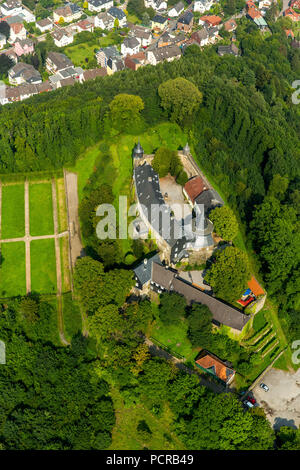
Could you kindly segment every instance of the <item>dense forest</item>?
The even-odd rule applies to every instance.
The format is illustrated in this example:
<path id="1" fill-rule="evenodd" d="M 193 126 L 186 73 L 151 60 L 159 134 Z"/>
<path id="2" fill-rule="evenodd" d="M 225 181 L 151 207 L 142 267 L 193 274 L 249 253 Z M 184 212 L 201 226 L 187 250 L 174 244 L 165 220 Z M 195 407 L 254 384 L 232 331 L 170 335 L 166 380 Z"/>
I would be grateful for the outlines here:
<path id="1" fill-rule="evenodd" d="M 279 20 L 272 28 L 272 35 L 264 39 L 252 25 L 238 27 L 236 33 L 242 53 L 241 57 L 218 57 L 215 46 L 202 51 L 196 46 L 188 47 L 180 61 L 143 67 L 134 72 L 128 70 L 89 82 L 31 98 L 23 103 L 5 106 L 0 111 L 0 173 L 17 173 L 56 169 L 73 164 L 78 156 L 89 146 L 105 137 L 113 139 L 116 133 L 135 133 L 169 119 L 184 128 L 200 165 L 222 190 L 245 232 L 269 293 L 278 302 L 281 321 L 289 340 L 298 339 L 300 334 L 299 235 L 300 190 L 300 108 L 291 103 L 292 83 L 300 75 L 300 50 L 291 48 Z M 238 399 L 230 394 L 216 395 L 200 386 L 194 375 L 183 374 L 168 363 L 150 356 L 143 339 L 153 319 L 149 301 L 124 303 L 132 285 L 131 271 L 116 268 L 118 246 L 113 242 L 99 242 L 95 236 L 95 205 L 114 200 L 109 185 L 98 187 L 96 170 L 90 188 L 80 206 L 80 215 L 84 239 L 88 242 L 88 256 L 77 262 L 74 284 L 80 306 L 88 315 L 89 340 L 79 334 L 74 337 L 70 348 L 58 347 L 49 336 L 46 323 L 52 308 L 46 301 L 16 299 L 2 306 L 0 327 L 14 360 L 8 367 L 0 369 L 1 392 L 0 441 L 4 449 L 101 449 L 109 447 L 115 418 L 109 388 L 112 383 L 117 386 L 127 406 L 142 403 L 159 417 L 164 407 L 169 407 L 174 417 L 174 429 L 188 449 L 273 449 L 275 440 L 279 449 L 299 448 L 299 431 L 282 428 L 276 436 L 260 409 L 245 414 Z M 195 312 L 189 311 L 190 336 L 195 345 L 211 326 L 207 312 L 202 314 L 203 322 L 199 326 Z M 218 344 L 206 344 L 217 353 L 228 346 L 242 364 L 246 360 L 228 341 L 222 338 Z M 146 443 L 152 429 L 142 421 L 137 429 Z M 168 100 L 163 99 L 176 82 L 179 92 Z M 194 88 L 197 90 L 197 107 L 191 109 L 187 104 L 193 105 Z M 176 81 L 179 77 L 189 81 L 188 88 Z M 135 107 L 126 106 L 128 99 Z M 136 95 L 132 102 L 127 95 Z"/>

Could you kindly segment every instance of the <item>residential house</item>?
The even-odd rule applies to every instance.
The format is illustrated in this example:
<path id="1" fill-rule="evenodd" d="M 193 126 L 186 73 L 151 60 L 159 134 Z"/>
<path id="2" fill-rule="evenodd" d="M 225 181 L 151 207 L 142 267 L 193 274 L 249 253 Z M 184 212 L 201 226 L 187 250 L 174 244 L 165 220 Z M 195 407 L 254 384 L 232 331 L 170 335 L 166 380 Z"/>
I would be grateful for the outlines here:
<path id="1" fill-rule="evenodd" d="M 0 104 L 4 105 L 11 102 L 22 101 L 36 94 L 47 92 L 52 90 L 51 84 L 47 81 L 42 83 L 36 84 L 29 84 L 25 83 L 16 87 L 12 87 L 6 86 L 4 92 L 0 94 Z"/>
<path id="2" fill-rule="evenodd" d="M 296 22 L 300 21 L 300 14 L 296 13 L 294 9 L 292 8 L 287 8 L 283 13 L 283 15 L 289 18 L 294 22 Z"/>
<path id="3" fill-rule="evenodd" d="M 192 31 L 193 23 L 194 19 L 193 17 L 193 13 L 190 11 L 186 11 L 178 20 L 177 25 L 177 29 L 186 32 L 184 33 L 188 33 Z"/>
<path id="4" fill-rule="evenodd" d="M 213 354 L 203 349 L 200 354 L 197 358 L 195 362 L 196 366 L 203 370 L 203 371 L 212 375 L 218 379 L 221 382 L 228 386 L 233 380 L 235 375 L 235 371 L 232 367 L 232 364 L 227 361 L 223 361 Z"/>
<path id="5" fill-rule="evenodd" d="M 158 253 L 155 254 L 155 255 L 149 258 L 145 258 L 142 263 L 140 263 L 137 267 L 133 269 L 135 282 L 135 288 L 141 291 L 146 291 L 147 288 L 149 290 L 152 273 L 152 266 L 153 262 L 155 262 L 159 264 L 161 264 L 160 258 Z"/>
<path id="6" fill-rule="evenodd" d="M 36 21 L 36 27 L 43 33 L 47 32 L 52 30 L 54 26 L 52 21 L 48 18 L 46 18 Z"/>
<path id="7" fill-rule="evenodd" d="M 196 32 L 192 33 L 191 38 L 194 42 L 195 43 L 202 47 L 208 44 L 209 42 L 209 34 L 206 28 L 204 26 L 201 30 L 195 31 Z"/>
<path id="8" fill-rule="evenodd" d="M 151 29 L 161 31 L 165 29 L 168 23 L 168 19 L 167 18 L 160 15 L 155 15 L 151 21 Z"/>
<path id="9" fill-rule="evenodd" d="M 260 0 L 259 3 L 258 7 L 261 11 L 261 9 L 266 9 L 270 8 L 270 7 L 272 4 L 272 0 Z"/>
<path id="10" fill-rule="evenodd" d="M 72 62 L 65 54 L 57 52 L 49 52 L 46 59 L 46 70 L 50 73 L 56 73 L 59 71 L 73 66 Z"/>
<path id="11" fill-rule="evenodd" d="M 8 0 L 6 1 L 0 5 L 1 12 L 3 16 L 10 16 L 15 15 L 22 12 L 22 2 L 19 0 Z"/>
<path id="12" fill-rule="evenodd" d="M 130 24 L 130 29 L 129 36 L 132 36 L 136 38 L 139 42 L 141 47 L 147 47 L 151 44 L 152 40 L 152 35 L 150 29 L 146 28 L 142 26 Z"/>
<path id="13" fill-rule="evenodd" d="M 125 14 L 121 9 L 114 7 L 113 7 L 108 10 L 108 13 L 115 18 L 114 19 L 114 20 L 118 20 L 119 24 L 120 27 L 124 27 L 127 23 L 127 19 Z"/>
<path id="14" fill-rule="evenodd" d="M 20 13 L 17 14 L 22 18 L 22 19 L 24 22 L 31 23 L 35 23 L 36 19 L 35 15 L 27 8 L 23 6 L 23 7 Z"/>
<path id="15" fill-rule="evenodd" d="M 120 57 L 110 57 L 107 62 L 107 66 L 106 70 L 108 75 L 112 75 L 113 73 L 121 71 L 125 69 L 125 64 L 122 58 Z"/>
<path id="16" fill-rule="evenodd" d="M 94 32 L 94 22 L 88 18 L 82 20 L 77 23 L 76 24 L 75 26 L 78 33 L 85 31 Z"/>
<path id="17" fill-rule="evenodd" d="M 189 203 L 194 207 L 195 201 L 198 196 L 204 191 L 208 189 L 206 182 L 201 178 L 202 177 L 198 175 L 189 179 L 183 188 L 183 192 L 186 197 L 187 198 Z"/>
<path id="18" fill-rule="evenodd" d="M 104 10 L 104 9 L 107 10 L 113 7 L 113 0 L 88 0 L 88 10 L 94 12 L 100 12 Z"/>
<path id="19" fill-rule="evenodd" d="M 227 21 L 223 24 L 225 31 L 230 32 L 234 31 L 237 27 L 237 24 L 235 20 L 233 19 L 231 19 Z"/>
<path id="20" fill-rule="evenodd" d="M 121 45 L 121 50 L 122 56 L 124 56 L 136 54 L 139 52 L 140 44 L 140 43 L 135 37 L 131 37 L 129 38 L 125 38 L 122 44 Z"/>
<path id="21" fill-rule="evenodd" d="M 105 68 L 106 70 L 107 64 L 107 63 L 110 57 L 116 57 L 120 58 L 120 54 L 118 50 L 117 50 L 115 46 L 107 46 L 109 47 L 102 48 L 96 52 L 96 55 L 97 63 L 101 65 L 101 67 Z"/>
<path id="22" fill-rule="evenodd" d="M 181 1 L 180 1 L 169 10 L 168 15 L 170 17 L 176 17 L 180 15 L 184 9 L 184 3 Z"/>
<path id="23" fill-rule="evenodd" d="M 203 25 L 205 24 L 209 27 L 215 27 L 219 25 L 222 21 L 221 17 L 214 15 L 203 15 L 199 20 L 199 24 Z"/>
<path id="24" fill-rule="evenodd" d="M 220 46 L 218 47 L 218 51 L 217 51 L 219 56 L 228 55 L 228 54 L 236 56 L 240 55 L 239 54 L 239 50 L 237 46 L 233 43 L 229 44 L 231 45 Z"/>
<path id="25" fill-rule="evenodd" d="M 165 60 L 169 62 L 175 59 L 179 59 L 181 56 L 181 49 L 176 45 L 169 45 L 171 46 L 160 47 L 151 51 L 147 51 L 146 54 L 148 62 L 152 65 L 156 65 L 161 62 Z"/>
<path id="26" fill-rule="evenodd" d="M 84 72 L 82 68 L 80 67 L 76 67 L 73 66 L 69 67 L 59 71 L 55 74 L 50 76 L 49 80 L 53 89 L 59 88 L 62 86 L 70 85 L 75 83 L 77 82 L 82 83 L 84 80 Z"/>
<path id="27" fill-rule="evenodd" d="M 140 67 L 145 65 L 146 63 L 146 56 L 144 52 L 139 52 L 136 54 L 127 56 L 124 60 L 124 63 L 126 68 L 130 68 L 131 70 L 135 71 Z"/>
<path id="28" fill-rule="evenodd" d="M 58 23 L 62 19 L 64 23 L 68 23 L 71 22 L 80 18 L 82 14 L 82 10 L 81 9 L 77 4 L 71 3 L 67 3 L 63 6 L 58 8 L 53 11 L 53 16 L 54 22 Z"/>
<path id="29" fill-rule="evenodd" d="M 198 12 L 203 13 L 210 10 L 214 2 L 214 0 L 195 0 L 194 3 L 194 12 Z"/>
<path id="30" fill-rule="evenodd" d="M 6 36 L 1 33 L 0 34 L 0 49 L 1 49 L 5 46 L 6 42 Z"/>
<path id="31" fill-rule="evenodd" d="M 251 319 L 251 315 L 247 315 L 234 307 L 229 305 L 207 293 L 186 280 L 180 278 L 180 273 L 174 269 L 162 266 L 161 264 L 154 262 L 152 264 L 152 272 L 150 284 L 151 289 L 157 293 L 168 292 L 176 292 L 184 297 L 189 305 L 196 303 L 206 305 L 212 313 L 212 321 L 215 326 L 219 326 L 224 325 L 229 327 L 233 333 L 240 334 Z"/>
<path id="32" fill-rule="evenodd" d="M 214 44 L 217 40 L 218 39 L 222 39 L 218 34 L 219 30 L 218 27 L 210 27 L 212 28 L 208 28 L 208 37 L 209 35 L 208 43 L 210 44 Z"/>
<path id="33" fill-rule="evenodd" d="M 74 39 L 74 36 L 70 33 L 68 33 L 61 29 L 57 29 L 51 34 L 54 40 L 55 45 L 58 47 L 64 47 L 72 43 Z"/>
<path id="34" fill-rule="evenodd" d="M 18 40 L 25 40 L 26 38 L 26 30 L 23 24 L 17 22 L 15 23 L 10 24 L 10 36 L 8 40 L 11 44 L 13 44 Z"/>
<path id="35" fill-rule="evenodd" d="M 177 34 L 171 34 L 167 32 L 164 32 L 160 37 L 157 43 L 157 47 L 164 47 L 170 45 L 176 45 L 180 46 L 182 44 L 186 41 L 185 35 L 183 33 Z"/>
<path id="36" fill-rule="evenodd" d="M 93 69 L 89 69 L 84 71 L 83 73 L 83 77 L 84 81 L 87 81 L 96 79 L 98 77 L 102 77 L 107 75 L 107 73 L 105 69 L 103 68 L 97 68 Z"/>
<path id="37" fill-rule="evenodd" d="M 14 50 L 17 56 L 20 57 L 20 56 L 25 55 L 32 54 L 34 51 L 34 45 L 33 41 L 29 39 L 24 39 L 26 40 L 17 40 L 14 45 Z"/>
<path id="38" fill-rule="evenodd" d="M 32 65 L 20 62 L 14 65 L 8 72 L 9 82 L 14 85 L 19 85 L 23 83 L 36 84 L 41 83 L 42 81 L 40 73 L 35 69 Z"/>
<path id="39" fill-rule="evenodd" d="M 268 25 L 267 24 L 258 8 L 256 6 L 252 1 L 253 0 L 249 0 L 247 3 L 247 17 L 253 21 L 258 27 L 258 28 L 262 30 L 266 29 Z"/>
<path id="40" fill-rule="evenodd" d="M 167 1 L 165 0 L 144 0 L 145 7 L 147 8 L 151 8 L 158 12 L 163 12 L 167 10 Z"/>
<path id="41" fill-rule="evenodd" d="M 103 13 L 99 13 L 94 19 L 94 24 L 95 28 L 99 28 L 105 30 L 109 30 L 113 28 L 115 19 L 113 16 L 106 12 L 101 12 Z"/>

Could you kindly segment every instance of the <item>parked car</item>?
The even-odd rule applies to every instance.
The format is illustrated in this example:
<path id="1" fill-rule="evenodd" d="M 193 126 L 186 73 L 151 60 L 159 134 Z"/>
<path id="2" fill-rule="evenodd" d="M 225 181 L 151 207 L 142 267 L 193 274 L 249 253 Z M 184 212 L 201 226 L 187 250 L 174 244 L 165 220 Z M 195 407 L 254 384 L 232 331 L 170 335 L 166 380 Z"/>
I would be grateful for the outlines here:
<path id="1" fill-rule="evenodd" d="M 246 399 L 248 401 L 254 405 L 256 404 L 256 400 L 252 397 L 247 396 Z"/>
<path id="2" fill-rule="evenodd" d="M 243 404 L 250 408 L 254 407 L 254 406 L 250 401 L 246 400 L 242 403 L 245 403 Z"/>
<path id="3" fill-rule="evenodd" d="M 269 388 L 266 384 L 262 383 L 261 382 L 260 387 L 266 392 L 270 391 L 269 390 Z"/>

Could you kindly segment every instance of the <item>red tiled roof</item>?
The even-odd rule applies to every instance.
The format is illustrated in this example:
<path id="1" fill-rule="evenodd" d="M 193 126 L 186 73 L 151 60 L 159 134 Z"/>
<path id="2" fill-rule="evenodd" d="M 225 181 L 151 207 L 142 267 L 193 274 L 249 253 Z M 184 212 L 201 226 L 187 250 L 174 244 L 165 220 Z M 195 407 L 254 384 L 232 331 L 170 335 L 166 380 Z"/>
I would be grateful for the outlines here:
<path id="1" fill-rule="evenodd" d="M 258 282 L 253 275 L 250 281 L 248 281 L 248 286 L 256 297 L 257 297 L 260 295 L 266 294 L 265 293 L 265 292 Z"/>
<path id="2" fill-rule="evenodd" d="M 197 364 L 205 369 L 211 369 L 213 368 L 215 375 L 223 381 L 226 383 L 235 372 L 234 370 L 226 366 L 226 364 L 218 358 L 210 353 L 206 352 L 203 356 L 196 360 L 196 364 Z"/>
<path id="3" fill-rule="evenodd" d="M 192 203 L 194 203 L 195 199 L 206 189 L 207 189 L 203 180 L 200 176 L 196 176 L 192 178 L 185 184 L 184 188 L 190 199 L 191 199 Z"/>
<path id="4" fill-rule="evenodd" d="M 14 33 L 17 34 L 22 31 L 22 30 L 24 27 L 22 23 L 14 23 L 10 25 L 10 28 L 13 29 Z"/>
<path id="5" fill-rule="evenodd" d="M 203 16 L 199 19 L 214 26 L 220 24 L 222 20 L 219 16 L 214 15 L 206 16 L 207 15 Z"/>
<path id="6" fill-rule="evenodd" d="M 252 7 L 248 9 L 248 15 L 253 19 L 260 17 L 261 17 L 261 15 L 260 11 L 256 9 L 256 7 L 254 8 Z"/>

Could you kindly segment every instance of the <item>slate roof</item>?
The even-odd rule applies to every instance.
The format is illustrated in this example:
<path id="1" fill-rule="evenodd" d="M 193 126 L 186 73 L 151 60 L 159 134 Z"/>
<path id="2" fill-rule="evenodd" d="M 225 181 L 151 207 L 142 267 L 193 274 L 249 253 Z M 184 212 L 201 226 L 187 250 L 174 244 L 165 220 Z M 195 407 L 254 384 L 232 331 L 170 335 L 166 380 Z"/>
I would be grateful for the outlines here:
<path id="1" fill-rule="evenodd" d="M 158 23 L 163 24 L 167 21 L 167 18 L 160 15 L 155 15 L 152 20 L 154 23 Z"/>
<path id="2" fill-rule="evenodd" d="M 246 315 L 240 311 L 216 298 L 206 293 L 183 280 L 177 277 L 177 272 L 166 268 L 154 262 L 152 265 L 152 274 L 151 281 L 158 284 L 167 291 L 176 292 L 185 297 L 188 304 L 195 303 L 205 304 L 210 310 L 213 317 L 213 321 L 241 331 L 250 319 L 250 316 Z"/>
<path id="3" fill-rule="evenodd" d="M 212 189 L 211 189 L 203 191 L 197 198 L 196 196 L 195 203 L 198 204 L 204 204 L 205 216 L 207 216 L 211 210 L 217 207 L 220 207 L 224 205 L 224 201 L 222 199 L 216 191 Z"/>
<path id="4" fill-rule="evenodd" d="M 96 8 L 106 4 L 109 3 L 110 0 L 88 0 L 88 4 L 89 3 L 95 7 L 96 7 Z"/>
<path id="5" fill-rule="evenodd" d="M 108 11 L 108 13 L 114 17 L 119 19 L 120 20 L 124 19 L 124 17 L 126 17 L 125 13 L 121 10 L 115 7 L 111 7 Z"/>
<path id="6" fill-rule="evenodd" d="M 127 48 L 133 49 L 141 44 L 139 42 L 135 37 L 131 37 L 129 38 L 125 38 L 123 42 L 124 46 Z"/>
<path id="7" fill-rule="evenodd" d="M 48 26 L 52 24 L 52 23 L 49 18 L 46 18 L 36 21 L 36 25 L 37 24 L 42 27 Z"/>
<path id="8" fill-rule="evenodd" d="M 160 258 L 158 253 L 155 254 L 155 255 L 148 259 L 143 260 L 143 262 L 133 269 L 135 275 L 141 286 L 145 284 L 150 281 L 152 273 L 152 263 L 155 262 L 159 264 L 161 263 Z"/>
<path id="9" fill-rule="evenodd" d="M 189 11 L 187 11 L 178 19 L 178 23 L 184 24 L 186 25 L 190 25 L 190 24 L 193 19 L 193 13 Z"/>
<path id="10" fill-rule="evenodd" d="M 47 56 L 55 66 L 57 69 L 58 70 L 62 70 L 73 65 L 72 61 L 64 54 L 57 52 L 49 52 Z"/>
<path id="11" fill-rule="evenodd" d="M 186 247 L 187 239 L 181 235 L 181 227 L 174 217 L 172 216 L 170 207 L 166 204 L 161 193 L 158 174 L 153 169 L 151 165 L 145 163 L 141 165 L 134 167 L 134 179 L 137 199 L 144 210 L 143 214 L 147 219 L 149 223 L 155 230 L 166 242 L 171 247 L 171 261 L 178 261 L 185 253 L 184 251 Z"/>
<path id="12" fill-rule="evenodd" d="M 181 55 L 181 49 L 176 45 L 167 45 L 169 46 L 160 47 L 151 51 L 155 57 L 156 61 L 160 62 L 166 59 L 174 57 L 177 57 Z"/>

